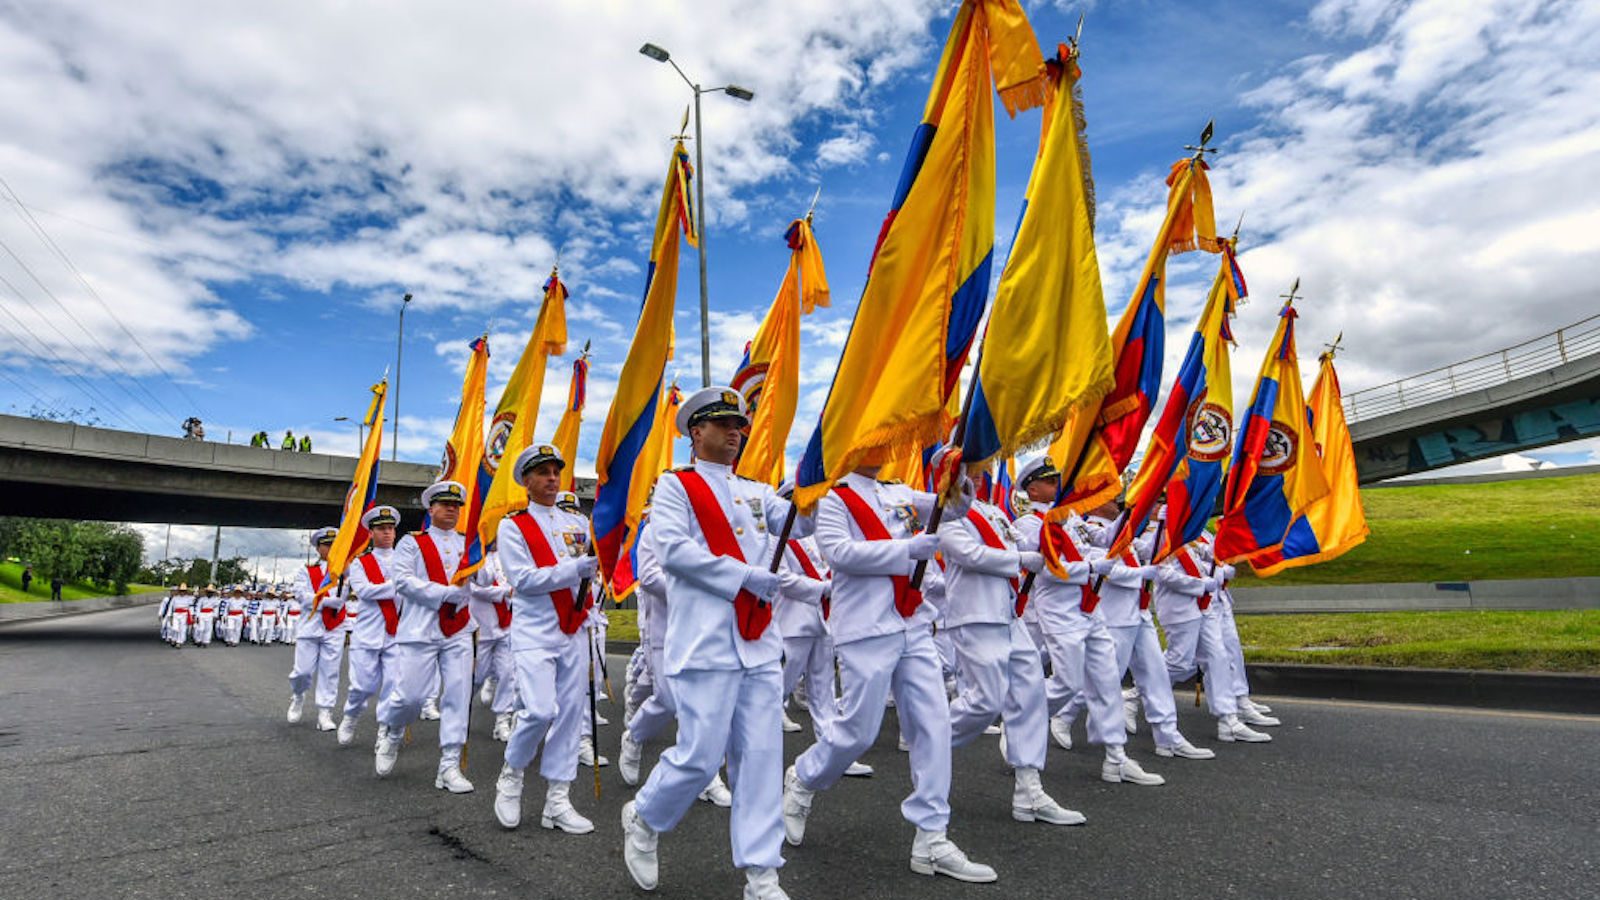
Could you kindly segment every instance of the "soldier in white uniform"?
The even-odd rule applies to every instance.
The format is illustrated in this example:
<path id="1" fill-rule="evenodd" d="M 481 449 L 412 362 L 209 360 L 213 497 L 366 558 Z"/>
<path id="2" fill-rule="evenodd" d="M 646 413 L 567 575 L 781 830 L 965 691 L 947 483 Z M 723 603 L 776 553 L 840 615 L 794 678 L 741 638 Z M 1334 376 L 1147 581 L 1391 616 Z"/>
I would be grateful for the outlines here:
<path id="1" fill-rule="evenodd" d="M 361 523 L 371 536 L 371 549 L 354 560 L 347 568 L 346 577 L 352 602 L 360 607 L 349 641 L 348 660 L 349 684 L 337 734 L 339 746 L 353 744 L 357 720 L 373 698 L 380 697 L 385 680 L 395 664 L 395 645 L 400 616 L 394 581 L 390 574 L 400 514 L 393 506 L 379 505 L 362 514 Z"/>
<path id="2" fill-rule="evenodd" d="M 818 741 L 801 754 L 785 775 L 783 814 L 786 838 L 791 845 L 801 845 L 816 792 L 831 789 L 877 737 L 891 690 L 911 761 L 912 793 L 901 805 L 902 815 L 917 828 L 910 855 L 910 868 L 918 874 L 947 876 L 967 882 L 992 882 L 998 877 L 992 868 L 971 861 L 948 836 L 952 738 L 949 705 L 942 669 L 931 631 L 932 611 L 909 582 L 918 561 L 927 563 L 926 578 L 941 577 L 933 562 L 940 536 L 922 531 L 935 503 L 934 495 L 876 481 L 877 467 L 864 467 L 848 475 L 819 501 L 815 514 L 817 543 L 833 572 L 831 628 L 840 670 L 840 714 Z M 970 503 L 972 485 L 963 478 L 961 492 L 944 512 L 954 518 L 964 516 Z"/>
<path id="3" fill-rule="evenodd" d="M 1164 784 L 1163 777 L 1147 772 L 1126 754 L 1120 671 L 1116 667 L 1115 645 L 1098 608 L 1099 598 L 1091 586 L 1092 580 L 1113 570 L 1114 562 L 1104 559 L 1104 551 L 1093 545 L 1092 536 L 1082 519 L 1074 516 L 1058 527 L 1056 546 L 1065 578 L 1046 565 L 1036 576 L 1029 605 L 1038 605 L 1038 620 L 1051 661 L 1052 675 L 1047 685 L 1047 705 L 1053 718 L 1081 691 L 1087 698 L 1089 740 L 1106 748 L 1100 776 L 1107 782 L 1155 786 Z M 1015 522 L 1024 549 L 1040 551 L 1045 515 L 1059 490 L 1060 474 L 1046 455 L 1027 461 L 1018 472 L 1018 485 L 1028 494 L 1033 509 Z M 1070 748 L 1070 719 L 1054 718 L 1050 724 L 1051 735 L 1065 747 Z"/>
<path id="4" fill-rule="evenodd" d="M 506 749 L 504 765 L 498 777 L 494 812 L 502 827 L 516 828 L 520 822 L 525 770 L 543 745 L 540 771 L 548 783 L 540 826 L 573 834 L 592 833 L 594 825 L 571 805 L 570 786 L 575 777 L 582 719 L 587 717 L 588 638 L 587 617 L 593 601 L 588 589 L 598 567 L 596 558 L 588 554 L 589 522 L 581 515 L 554 507 L 565 461 L 551 444 L 532 444 L 516 458 L 513 471 L 529 495 L 529 508 L 501 520 L 496 541 L 506 584 L 495 589 L 512 604 L 509 639 L 520 706 Z"/>
<path id="5" fill-rule="evenodd" d="M 282 603 L 275 586 L 269 585 L 262 591 L 261 626 L 256 636 L 258 644 L 269 644 L 277 641 L 282 627 Z"/>
<path id="6" fill-rule="evenodd" d="M 460 770 L 461 747 L 465 744 L 472 689 L 472 622 L 469 603 L 473 591 L 496 592 L 487 572 L 480 570 L 464 584 L 451 584 L 464 552 L 464 538 L 454 530 L 467 493 L 459 482 L 441 481 L 424 490 L 421 498 L 431 520 L 427 529 L 406 535 L 399 541 L 390 570 L 401 609 L 394 668 L 378 709 L 379 732 L 375 750 L 375 771 L 381 778 L 393 771 L 405 728 L 420 717 L 436 676 L 442 685 L 439 737 L 441 752 L 434 787 L 464 794 L 475 788 Z"/>
<path id="7" fill-rule="evenodd" d="M 733 790 L 730 833 L 734 866 L 746 870 L 745 900 L 786 900 L 777 873 L 782 864 L 783 753 L 781 723 L 781 637 L 769 620 L 781 586 L 791 577 L 769 571 L 772 549 L 771 530 L 780 528 L 791 507 L 767 485 L 737 476 L 732 472 L 748 421 L 743 396 L 727 387 L 710 387 L 697 392 L 681 405 L 675 425 L 692 440 L 695 464 L 661 476 L 654 491 L 650 527 L 667 587 L 664 668 L 656 674 L 670 683 L 678 718 L 677 743 L 665 752 L 634 800 L 623 807 L 624 861 L 637 885 L 651 891 L 658 882 L 658 834 L 675 828 L 726 758 Z M 793 533 L 803 537 L 810 523 L 799 520 Z"/>
<path id="8" fill-rule="evenodd" d="M 194 616 L 191 632 L 196 646 L 209 646 L 213 638 L 218 606 L 218 602 L 215 585 L 208 585 L 201 593 L 194 606 Z"/>
<path id="9" fill-rule="evenodd" d="M 508 581 L 504 576 L 498 551 L 490 551 L 484 566 L 493 585 L 508 590 L 497 593 L 474 594 L 471 604 L 472 617 L 478 628 L 474 687 L 480 699 L 487 697 L 486 704 L 495 715 L 494 738 L 500 741 L 507 740 L 511 731 L 517 699 L 515 671 L 510 640 L 513 614 Z"/>
<path id="10" fill-rule="evenodd" d="M 948 601 L 945 618 L 962 674 L 962 689 L 949 708 L 953 743 L 958 748 L 979 737 L 998 716 L 1003 722 L 1002 753 L 1014 772 L 1012 816 L 1016 821 L 1066 825 L 1083 824 L 1084 815 L 1062 807 L 1044 791 L 1040 778 L 1048 750 L 1045 679 L 1038 651 L 1021 620 L 1017 592 L 1023 569 L 1037 572 L 1044 564 L 1038 552 L 1018 550 L 1019 536 L 1000 508 L 977 500 L 965 516 L 944 521 L 939 531 L 941 549 L 947 565 L 945 572 Z"/>
<path id="11" fill-rule="evenodd" d="M 324 527 L 315 531 L 310 539 L 320 559 L 296 572 L 293 594 L 301 611 L 295 633 L 294 663 L 289 678 L 292 696 L 286 719 L 291 723 L 298 723 L 302 715 L 304 696 L 314 677 L 316 681 L 315 701 L 318 708 L 317 731 L 334 731 L 337 726 L 331 713 L 337 699 L 345 636 L 341 630 L 346 615 L 343 586 L 332 589 L 317 602 L 316 593 L 329 577 L 324 566 L 337 534 L 336 528 Z"/>
<path id="12" fill-rule="evenodd" d="M 1232 692 L 1236 695 L 1237 715 L 1248 726 L 1274 727 L 1281 724 L 1280 720 L 1270 715 L 1271 709 L 1252 700 L 1241 641 L 1234 616 L 1234 600 L 1229 586 L 1237 571 L 1234 566 L 1225 563 L 1218 566 L 1216 574 L 1220 582 L 1213 604 L 1217 613 L 1225 654 L 1230 662 L 1229 671 L 1232 677 Z"/>
<path id="13" fill-rule="evenodd" d="M 280 629 L 279 638 L 282 643 L 294 646 L 300 625 L 300 621 L 303 611 L 298 595 L 293 590 L 285 589 L 280 586 L 279 594 L 282 601 L 280 612 Z"/>
<path id="14" fill-rule="evenodd" d="M 1157 569 L 1155 599 L 1156 614 L 1167 636 L 1166 664 L 1171 683 L 1184 681 L 1203 669 L 1205 692 L 1210 711 L 1218 720 L 1218 739 L 1227 742 L 1271 742 L 1271 736 L 1254 730 L 1240 720 L 1228 655 L 1223 645 L 1219 621 L 1212 604 L 1213 596 L 1220 586 L 1220 580 L 1211 570 L 1211 550 L 1207 534 L 1181 548 Z"/>

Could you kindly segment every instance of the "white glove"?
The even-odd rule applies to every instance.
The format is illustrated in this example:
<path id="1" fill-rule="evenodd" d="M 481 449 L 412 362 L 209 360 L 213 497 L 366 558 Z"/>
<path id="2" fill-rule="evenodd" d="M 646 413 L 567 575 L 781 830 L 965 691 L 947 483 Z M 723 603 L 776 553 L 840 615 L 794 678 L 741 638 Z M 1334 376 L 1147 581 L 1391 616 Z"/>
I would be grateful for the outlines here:
<path id="1" fill-rule="evenodd" d="M 322 599 L 321 604 L 321 608 L 336 611 L 342 608 L 345 604 L 343 597 L 336 593 L 331 593 Z"/>
<path id="2" fill-rule="evenodd" d="M 1150 581 L 1156 579 L 1160 567 L 1151 565 L 1146 565 L 1139 568 L 1139 572 L 1141 580 Z"/>
<path id="3" fill-rule="evenodd" d="M 1115 561 L 1111 559 L 1103 557 L 1089 561 L 1090 573 L 1096 577 L 1110 574 L 1115 565 Z"/>
<path id="4" fill-rule="evenodd" d="M 954 519 L 964 518 L 971 508 L 975 495 L 975 487 L 971 479 L 963 473 L 959 478 L 953 495 L 947 505 L 945 514 L 947 518 Z"/>
<path id="5" fill-rule="evenodd" d="M 591 556 L 583 556 L 576 559 L 576 572 L 579 579 L 590 579 L 598 572 L 598 561 L 597 557 Z"/>
<path id="6" fill-rule="evenodd" d="M 469 602 L 469 591 L 465 585 L 461 585 L 454 588 L 450 599 L 447 601 L 457 610 L 467 607 Z"/>
<path id="7" fill-rule="evenodd" d="M 924 561 L 932 559 L 939 547 L 939 537 L 935 534 L 922 533 L 908 538 L 908 550 L 910 558 L 917 561 Z"/>
<path id="8" fill-rule="evenodd" d="M 1204 578 L 1203 593 L 1209 594 L 1213 593 L 1217 590 L 1218 582 L 1217 578 Z"/>
<path id="9" fill-rule="evenodd" d="M 771 600 L 779 591 L 781 584 L 780 576 L 763 568 L 751 567 L 746 572 L 742 583 L 742 587 L 764 600 Z"/>
<path id="10" fill-rule="evenodd" d="M 781 591 L 788 592 L 800 585 L 803 578 L 805 577 L 785 567 L 780 569 L 778 573 L 780 589 Z"/>
<path id="11" fill-rule="evenodd" d="M 1236 568 L 1228 564 L 1224 564 L 1219 567 L 1219 574 L 1222 581 L 1227 582 L 1233 580 L 1236 574 Z"/>
<path id="12" fill-rule="evenodd" d="M 1019 554 L 1020 568 L 1026 571 L 1033 572 L 1039 572 L 1045 567 L 1044 559 L 1041 553 L 1033 551 L 1021 551 Z"/>

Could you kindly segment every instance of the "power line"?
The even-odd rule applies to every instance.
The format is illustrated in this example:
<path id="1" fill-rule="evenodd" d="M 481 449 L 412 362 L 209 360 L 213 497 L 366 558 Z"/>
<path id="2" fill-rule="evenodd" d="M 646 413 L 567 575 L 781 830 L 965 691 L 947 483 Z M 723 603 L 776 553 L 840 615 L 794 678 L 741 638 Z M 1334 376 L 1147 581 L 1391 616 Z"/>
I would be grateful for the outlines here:
<path id="1" fill-rule="evenodd" d="M 62 249 L 43 227 L 28 209 L 19 196 L 4 178 L 0 176 L 0 185 L 10 197 L 16 211 L 20 214 L 90 295 L 94 298 L 123 332 L 197 413 L 203 411 L 202 407 L 145 346 L 123 322 Z"/>
<path id="2" fill-rule="evenodd" d="M 37 345 L 36 353 L 39 359 L 53 362 L 66 370 L 70 378 L 75 379 L 90 401 L 106 409 L 108 413 L 115 415 L 131 428 L 137 428 L 131 418 L 90 382 L 68 360 L 66 356 L 53 352 L 38 334 L 4 304 L 0 304 L 0 311 L 4 311 Z M 10 281 L 0 275 L 0 283 L 25 302 L 28 302 Z M 80 349 L 46 318 L 45 322 L 74 350 Z"/>

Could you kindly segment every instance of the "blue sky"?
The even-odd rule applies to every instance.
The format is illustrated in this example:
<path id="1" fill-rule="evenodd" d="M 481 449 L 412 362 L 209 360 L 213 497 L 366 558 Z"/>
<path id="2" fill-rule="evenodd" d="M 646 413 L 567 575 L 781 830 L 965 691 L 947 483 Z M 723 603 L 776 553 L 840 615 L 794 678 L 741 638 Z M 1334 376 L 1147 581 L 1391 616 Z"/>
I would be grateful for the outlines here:
<path id="1" fill-rule="evenodd" d="M 571 350 L 594 340 L 594 374 L 578 469 L 587 472 L 637 306 L 656 196 L 687 91 L 670 69 L 636 54 L 644 40 L 661 44 L 707 85 L 733 81 L 757 92 L 749 106 L 719 94 L 705 97 L 713 378 L 727 379 L 787 265 L 782 231 L 822 186 L 816 222 L 835 302 L 806 321 L 804 396 L 792 437 L 797 444 L 814 421 L 955 5 L 921 0 L 698 4 L 692 20 L 667 5 L 477 4 L 464 13 L 422 4 L 285 4 L 227 11 L 179 0 L 126 9 L 85 2 L 13 3 L 0 10 L 1 240 L 0 283 L 0 410 L 87 409 L 112 426 L 174 434 L 183 415 L 200 414 L 212 439 L 310 431 L 321 450 L 355 452 L 354 429 L 333 419 L 363 412 L 367 386 L 393 364 L 400 294 L 417 296 L 406 318 L 400 456 L 435 461 L 454 412 L 468 340 L 491 333 L 490 407 L 520 350 L 557 251 L 571 291 Z M 1600 202 L 1588 182 L 1600 155 L 1595 96 L 1600 13 L 1580 2 L 1459 3 L 1358 0 L 1193 4 L 1152 2 L 1090 3 L 1084 30 L 1083 85 L 1099 207 L 1098 234 L 1108 309 L 1120 312 L 1159 217 L 1165 169 L 1213 116 L 1221 149 L 1213 176 L 1221 225 L 1245 214 L 1243 267 L 1260 300 L 1240 316 L 1236 392 L 1245 397 L 1281 291 L 1303 277 L 1302 354 L 1345 330 L 1344 387 L 1355 390 L 1552 330 L 1596 310 L 1583 276 L 1600 256 Z M 1038 111 L 997 121 L 999 250 L 1008 243 L 1037 140 Z M 1181 352 L 1213 260 L 1177 260 L 1169 293 L 1169 349 Z M 684 386 L 698 385 L 697 269 L 688 252 L 680 279 L 677 371 Z M 1071 34 L 1081 4 L 1027 3 L 1034 30 L 1047 48 Z M 551 362 L 541 431 L 553 429 L 571 357 Z M 1588 442 L 1535 455 L 1564 462 L 1589 461 L 1598 451 Z M 60 255 L 20 216 L 13 191 Z"/>

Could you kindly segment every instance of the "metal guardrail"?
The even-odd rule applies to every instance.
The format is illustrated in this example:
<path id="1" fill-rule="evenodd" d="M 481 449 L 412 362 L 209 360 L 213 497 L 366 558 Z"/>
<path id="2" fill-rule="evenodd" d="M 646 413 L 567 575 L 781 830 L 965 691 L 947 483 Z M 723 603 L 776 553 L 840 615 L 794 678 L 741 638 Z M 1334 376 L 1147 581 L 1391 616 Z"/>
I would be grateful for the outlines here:
<path id="1" fill-rule="evenodd" d="M 1548 370 L 1572 360 L 1600 353 L 1600 315 L 1594 315 L 1558 330 L 1494 352 L 1407 377 L 1397 381 L 1346 394 L 1343 399 L 1347 421 L 1355 422 L 1450 398 Z"/>

